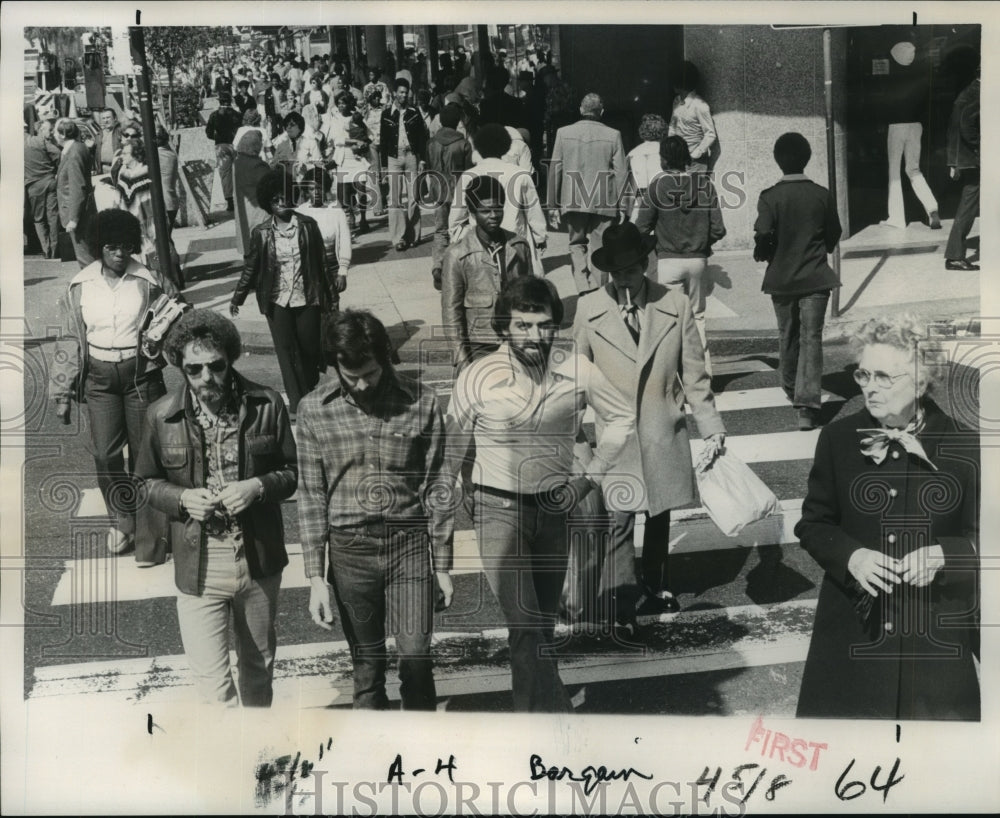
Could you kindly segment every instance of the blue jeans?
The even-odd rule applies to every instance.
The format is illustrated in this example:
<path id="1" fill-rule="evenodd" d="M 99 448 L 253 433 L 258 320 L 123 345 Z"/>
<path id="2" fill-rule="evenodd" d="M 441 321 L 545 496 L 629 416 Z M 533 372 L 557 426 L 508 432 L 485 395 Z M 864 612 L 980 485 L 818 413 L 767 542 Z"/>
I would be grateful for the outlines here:
<path id="1" fill-rule="evenodd" d="M 178 620 L 185 653 L 201 698 L 212 703 L 236 705 L 236 687 L 233 681 L 229 649 L 230 621 L 235 637 L 240 702 L 246 707 L 270 707 L 273 695 L 272 683 L 276 644 L 275 620 L 281 572 L 269 577 L 252 579 L 242 546 L 235 550 L 232 540 L 209 537 L 203 547 L 199 581 L 199 596 L 178 592 L 177 601 Z"/>
<path id="2" fill-rule="evenodd" d="M 425 526 L 393 531 L 386 536 L 372 536 L 331 529 L 329 533 L 330 549 L 329 580 L 333 589 L 346 638 L 351 648 L 354 674 L 354 709 L 387 709 L 388 703 L 385 687 L 387 662 L 386 641 L 387 629 L 395 638 L 399 660 L 400 692 L 403 710 L 436 710 L 436 696 L 430 647 L 433 624 L 433 582 L 431 573 L 429 537 Z"/>
<path id="3" fill-rule="evenodd" d="M 823 365 L 822 340 L 825 313 L 830 294 L 829 290 L 801 295 L 787 296 L 771 295 L 779 332 L 779 366 L 783 389 L 796 408 L 820 410 L 821 406 L 821 381 Z"/>
<path id="4" fill-rule="evenodd" d="M 556 615 L 567 567 L 567 513 L 546 510 L 529 495 L 500 496 L 477 487 L 475 495 L 475 523 L 484 572 L 506 620 L 511 661 L 513 701 L 515 712 L 572 712 L 571 703 L 559 677 L 556 658 L 551 653 Z"/>

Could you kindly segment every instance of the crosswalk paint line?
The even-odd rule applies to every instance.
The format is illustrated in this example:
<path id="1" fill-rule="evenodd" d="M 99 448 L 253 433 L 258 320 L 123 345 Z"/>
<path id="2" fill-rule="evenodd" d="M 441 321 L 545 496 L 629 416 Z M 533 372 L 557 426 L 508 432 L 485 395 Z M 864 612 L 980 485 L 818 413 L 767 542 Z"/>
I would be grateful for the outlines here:
<path id="1" fill-rule="evenodd" d="M 776 371 L 774 367 L 762 360 L 756 359 L 716 360 L 713 356 L 712 363 L 712 369 L 713 375 L 718 375 L 737 376 L 743 374 L 749 374 L 761 372 L 771 372 Z"/>
<path id="2" fill-rule="evenodd" d="M 717 362 L 713 359 L 713 375 L 724 375 L 728 377 L 774 371 L 774 367 L 758 359 L 745 359 Z M 760 406 L 749 403 L 745 406 L 738 406 L 724 411 L 734 411 L 740 409 L 787 405 L 788 401 L 781 387 L 768 387 L 756 389 L 717 393 L 716 400 L 723 395 L 747 395 L 753 393 L 761 393 L 766 397 L 758 398 Z M 421 381 L 426 385 L 433 387 L 439 395 L 447 395 L 453 391 L 453 379 L 434 379 Z M 829 393 L 825 393 L 824 401 L 831 399 Z"/>
<path id="3" fill-rule="evenodd" d="M 170 561 L 156 566 L 141 569 L 131 557 L 117 557 L 110 554 L 106 557 L 67 560 L 53 595 L 52 605 L 91 604 L 104 604 L 110 602 L 124 602 L 176 596 L 177 590 L 174 581 L 174 563 Z M 474 530 L 463 530 L 455 533 L 453 575 L 482 572 Z M 295 542 L 286 546 L 290 561 L 282 573 L 282 589 L 309 588 L 309 581 L 305 576 L 301 545 Z M 115 576 L 115 588 L 109 588 L 107 576 Z M 114 561 L 115 572 L 111 575 L 107 570 L 109 561 Z M 89 580 L 95 576 L 100 579 L 96 582 Z"/>
<path id="4" fill-rule="evenodd" d="M 715 402 L 717 410 L 721 412 L 732 412 L 790 406 L 792 405 L 782 388 L 778 387 L 761 388 L 715 393 Z M 839 396 L 823 391 L 821 398 L 823 403 L 833 400 L 840 400 Z M 685 412 L 691 414 L 691 407 L 685 403 Z"/>
<path id="5" fill-rule="evenodd" d="M 752 605 L 680 612 L 665 622 L 646 622 L 647 627 L 665 628 L 684 635 L 688 642 L 672 640 L 668 651 L 619 649 L 613 652 L 571 654 L 560 658 L 560 673 L 565 683 L 577 684 L 804 661 L 811 632 L 816 603 L 815 598 L 762 606 Z M 186 658 L 182 654 L 147 658 L 111 660 L 37 667 L 30 698 L 103 694 L 131 701 L 140 700 L 152 703 L 173 697 L 188 698 L 194 695 Z M 350 703 L 351 677 L 350 651 L 345 641 L 278 646 L 275 664 L 275 700 L 297 700 L 302 707 L 311 699 L 315 705 Z M 471 663 L 461 643 L 476 644 L 473 656 L 503 657 L 506 629 L 495 629 L 488 632 L 444 633 L 435 635 L 435 674 L 439 697 L 510 689 L 509 663 L 505 660 Z M 730 624 L 729 632 L 745 634 L 724 643 L 706 642 L 703 633 L 716 630 L 720 620 Z M 393 678 L 387 686 L 392 697 L 398 697 L 398 684 Z M 569 634 L 563 625 L 556 630 L 557 635 Z M 393 639 L 388 639 L 387 648 L 394 651 Z"/>
<path id="6" fill-rule="evenodd" d="M 727 449 L 746 463 L 763 463 L 793 460 L 811 460 L 814 456 L 816 444 L 820 431 L 817 429 L 806 432 L 802 431 L 780 432 L 737 436 L 727 436 L 725 445 Z M 697 460 L 704 446 L 704 442 L 699 439 L 690 441 L 693 459 Z"/>
<path id="7" fill-rule="evenodd" d="M 705 318 L 710 319 L 733 318 L 737 317 L 737 313 L 723 303 L 723 302 L 713 295 L 709 295 L 705 300 Z"/>
<path id="8" fill-rule="evenodd" d="M 94 487 L 85 489 L 81 492 L 81 501 L 74 516 L 82 518 L 107 516 L 107 508 L 99 488 Z"/>
<path id="9" fill-rule="evenodd" d="M 98 558 L 66 560 L 51 602 L 53 606 L 77 604 L 105 604 L 109 602 L 125 602 L 176 596 L 173 561 L 147 568 L 140 568 L 129 557 L 102 556 Z M 781 501 L 779 513 L 746 526 L 736 537 L 725 537 L 711 521 L 704 506 L 672 511 L 672 528 L 671 553 L 691 553 L 704 551 L 781 545 L 795 542 L 794 528 L 801 516 L 801 498 Z M 455 531 L 452 575 L 479 574 L 483 570 L 475 531 L 471 529 Z M 282 574 L 282 589 L 296 589 L 307 587 L 300 544 L 286 544 L 290 562 Z M 111 589 L 104 583 L 87 582 L 85 578 L 97 571 L 102 577 L 106 574 L 105 560 L 115 560 L 115 588 Z M 643 521 L 636 523 L 635 541 L 640 544 L 643 539 Z M 638 545 L 635 552 L 641 556 L 642 548 Z"/>

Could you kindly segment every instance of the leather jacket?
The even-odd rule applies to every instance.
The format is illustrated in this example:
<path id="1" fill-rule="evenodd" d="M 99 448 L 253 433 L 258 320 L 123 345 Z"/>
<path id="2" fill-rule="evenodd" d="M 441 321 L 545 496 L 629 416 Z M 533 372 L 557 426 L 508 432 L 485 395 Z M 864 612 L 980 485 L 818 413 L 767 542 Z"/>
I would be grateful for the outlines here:
<path id="1" fill-rule="evenodd" d="M 427 152 L 428 131 L 422 116 L 417 109 L 408 107 L 402 113 L 406 136 L 412 151 L 418 160 L 426 160 Z M 380 124 L 380 150 L 383 167 L 387 165 L 388 156 L 397 157 L 399 136 L 399 113 L 392 106 L 388 106 L 383 109 Z"/>
<path id="2" fill-rule="evenodd" d="M 320 306 L 324 313 L 339 308 L 339 294 L 335 291 L 334 280 L 339 267 L 334 246 L 325 244 L 316 221 L 309 216 L 296 212 L 295 216 L 299 221 L 298 241 L 302 264 L 302 273 L 306 299 L 309 306 Z M 231 305 L 242 306 L 250 290 L 255 290 L 260 313 L 270 315 L 273 306 L 272 297 L 280 269 L 275 247 L 273 218 L 269 218 L 252 229 L 248 248 L 244 257 L 244 270 L 232 296 Z"/>
<path id="3" fill-rule="evenodd" d="M 199 594 L 199 577 L 205 535 L 201 523 L 191 518 L 181 505 L 180 496 L 186 489 L 204 487 L 207 473 L 203 431 L 194 416 L 190 393 L 186 385 L 182 385 L 150 405 L 135 474 L 144 481 L 148 499 L 153 507 L 167 515 L 170 522 L 170 537 L 174 560 L 176 586 L 184 593 Z M 298 477 L 297 450 L 285 404 L 278 393 L 244 378 L 234 371 L 242 388 L 239 416 L 240 436 L 240 479 L 259 478 L 264 486 L 263 499 L 255 501 L 237 517 L 243 532 L 243 545 L 251 576 L 256 579 L 275 575 L 288 563 L 280 504 L 296 491 Z"/>

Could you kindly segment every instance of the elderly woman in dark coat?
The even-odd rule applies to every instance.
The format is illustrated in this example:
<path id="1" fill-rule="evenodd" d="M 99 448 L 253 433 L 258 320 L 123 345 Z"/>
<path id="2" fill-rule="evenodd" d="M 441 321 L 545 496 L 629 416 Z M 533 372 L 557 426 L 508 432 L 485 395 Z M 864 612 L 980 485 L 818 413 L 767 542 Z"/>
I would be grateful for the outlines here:
<path id="1" fill-rule="evenodd" d="M 980 719 L 980 692 L 974 659 L 979 505 L 979 441 L 977 433 L 964 431 L 926 394 L 933 358 L 922 327 L 909 316 L 869 321 L 856 335 L 862 349 L 855 377 L 863 392 L 865 408 L 822 429 L 796 534 L 804 547 L 825 570 L 797 711 L 798 716 L 903 719 Z"/>

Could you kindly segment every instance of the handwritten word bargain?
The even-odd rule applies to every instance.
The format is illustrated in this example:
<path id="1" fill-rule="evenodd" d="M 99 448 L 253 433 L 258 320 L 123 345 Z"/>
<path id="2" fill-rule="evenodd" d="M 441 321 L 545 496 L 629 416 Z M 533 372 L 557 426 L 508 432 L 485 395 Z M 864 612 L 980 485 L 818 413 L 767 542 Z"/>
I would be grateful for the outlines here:
<path id="1" fill-rule="evenodd" d="M 567 767 L 546 767 L 539 755 L 532 754 L 529 761 L 531 781 L 546 779 L 554 781 L 566 780 L 584 783 L 584 793 L 589 796 L 599 783 L 620 780 L 626 781 L 632 776 L 650 780 L 653 776 L 638 771 L 631 767 L 626 769 L 620 770 L 609 769 L 603 766 L 596 767 L 589 765 L 584 768 L 579 776 Z"/>
<path id="2" fill-rule="evenodd" d="M 758 717 L 751 727 L 745 747 L 748 751 L 753 743 L 761 742 L 761 748 L 760 755 L 773 759 L 777 755 L 781 761 L 798 768 L 805 766 L 807 762 L 806 749 L 812 749 L 812 753 L 808 769 L 814 772 L 818 767 L 821 751 L 828 748 L 828 744 L 814 742 L 799 738 L 793 738 L 783 733 L 764 728 L 762 717 Z"/>

